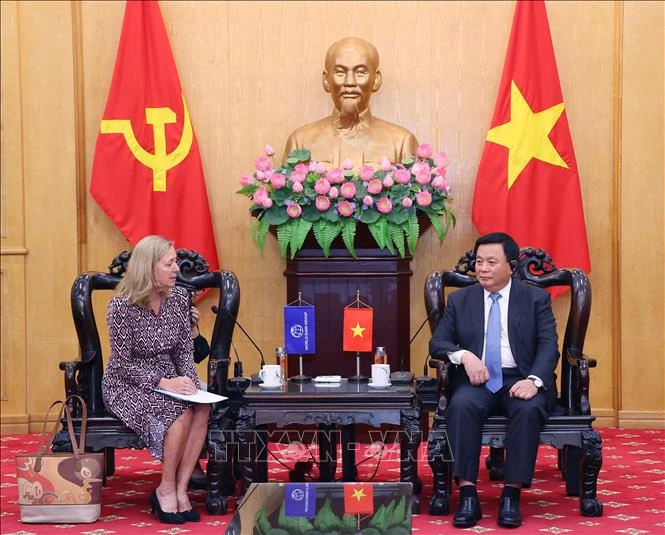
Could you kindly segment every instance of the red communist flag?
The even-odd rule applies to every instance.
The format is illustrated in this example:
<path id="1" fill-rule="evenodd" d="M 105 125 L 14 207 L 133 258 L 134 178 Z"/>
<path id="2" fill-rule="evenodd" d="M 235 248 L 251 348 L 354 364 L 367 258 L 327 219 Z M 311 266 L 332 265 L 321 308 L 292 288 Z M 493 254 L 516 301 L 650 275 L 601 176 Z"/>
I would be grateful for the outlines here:
<path id="1" fill-rule="evenodd" d="M 92 196 L 132 245 L 148 234 L 159 234 L 173 241 L 176 247 L 196 250 L 205 257 L 212 269 L 218 269 L 219 265 L 200 154 L 158 3 L 152 0 L 140 2 L 127 1 L 111 86 L 97 141 L 90 188 Z"/>
<path id="2" fill-rule="evenodd" d="M 477 174 L 472 211 L 473 221 L 481 234 L 501 230 L 513 236 L 521 247 L 532 246 L 546 250 L 559 267 L 577 267 L 589 273 L 590 262 L 578 171 L 563 100 L 544 1 L 517 1 L 512 29 L 494 113 Z"/>
<path id="3" fill-rule="evenodd" d="M 372 352 L 373 316 L 373 308 L 364 308 L 348 307 L 344 309 L 343 328 L 343 351 Z"/>
<path id="4" fill-rule="evenodd" d="M 346 483 L 344 486 L 344 514 L 358 514 L 373 513 L 374 509 L 373 496 L 373 488 L 372 484 L 362 483 Z"/>

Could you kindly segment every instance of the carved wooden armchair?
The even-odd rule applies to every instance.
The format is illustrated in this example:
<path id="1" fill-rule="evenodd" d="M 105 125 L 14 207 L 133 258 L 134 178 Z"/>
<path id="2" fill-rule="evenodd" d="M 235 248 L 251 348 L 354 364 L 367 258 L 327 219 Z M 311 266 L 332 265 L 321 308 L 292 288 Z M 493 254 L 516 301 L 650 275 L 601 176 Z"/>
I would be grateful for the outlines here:
<path id="1" fill-rule="evenodd" d="M 557 410 L 549 417 L 540 434 L 540 443 L 553 446 L 558 449 L 558 466 L 566 483 L 566 493 L 570 496 L 579 496 L 580 511 L 583 516 L 602 516 L 602 504 L 596 497 L 597 478 L 602 464 L 601 435 L 591 426 L 594 420 L 589 401 L 589 368 L 596 367 L 596 362 L 582 353 L 591 307 L 591 290 L 588 278 L 582 271 L 575 269 L 558 269 L 544 251 L 539 249 L 525 248 L 520 251 L 520 260 L 513 276 L 540 287 L 564 286 L 570 288 L 571 300 L 561 352 L 562 356 L 561 375 L 557 385 Z M 430 514 L 448 514 L 452 482 L 450 451 L 446 431 L 446 410 L 449 394 L 449 382 L 457 367 L 447 360 L 431 357 L 437 368 L 437 384 L 440 397 L 428 443 L 428 458 L 433 474 L 433 495 L 429 505 Z M 453 271 L 435 271 L 426 278 L 424 292 L 425 304 L 432 334 L 442 318 L 445 304 L 445 293 L 448 288 L 462 288 L 476 283 L 474 251 L 469 251 L 458 262 Z M 491 416 L 483 427 L 483 444 L 490 446 L 490 455 L 485 459 L 492 480 L 503 479 L 504 444 L 506 435 L 506 418 L 502 416 Z"/>
<path id="2" fill-rule="evenodd" d="M 114 290 L 125 272 L 131 253 L 125 251 L 116 257 L 111 264 L 108 273 L 90 272 L 79 275 L 73 284 L 71 292 L 72 312 L 80 347 L 80 360 L 60 363 L 60 369 L 65 372 L 65 396 L 76 394 L 85 399 L 88 409 L 86 448 L 92 451 L 104 451 L 106 461 L 105 476 L 114 474 L 114 448 L 144 448 L 145 444 L 135 433 L 104 407 L 101 385 L 104 364 L 100 339 L 93 308 L 93 293 L 102 290 Z M 207 262 L 196 252 L 179 249 L 177 253 L 177 262 L 180 268 L 176 284 L 190 291 L 209 289 L 219 289 L 219 300 L 210 345 L 207 374 L 207 387 L 209 391 L 228 396 L 227 388 L 230 348 L 240 301 L 239 285 L 234 273 L 227 271 L 210 271 Z M 224 514 L 226 510 L 226 500 L 222 494 L 222 483 L 229 478 L 226 447 L 234 424 L 229 417 L 228 403 L 223 402 L 212 405 L 207 442 L 208 457 L 207 472 L 207 509 L 210 514 Z M 67 432 L 62 431 L 53 442 L 53 451 L 72 451 Z M 80 429 L 80 407 L 72 406 L 76 434 Z"/>

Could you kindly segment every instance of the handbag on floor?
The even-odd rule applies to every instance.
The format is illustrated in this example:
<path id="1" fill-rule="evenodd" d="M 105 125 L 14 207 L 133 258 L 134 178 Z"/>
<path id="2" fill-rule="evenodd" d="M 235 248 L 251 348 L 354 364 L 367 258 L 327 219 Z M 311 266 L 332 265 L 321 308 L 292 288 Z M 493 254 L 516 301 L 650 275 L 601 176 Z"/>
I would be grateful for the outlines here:
<path id="1" fill-rule="evenodd" d="M 87 421 L 87 408 L 84 400 L 78 396 L 71 396 L 64 401 L 55 401 L 45 414 L 39 448 L 37 454 L 16 454 L 16 465 L 19 507 L 22 523 L 90 523 L 99 519 L 101 507 L 101 492 L 104 464 L 104 453 L 85 453 L 85 437 Z M 53 453 L 49 451 L 54 437 L 59 428 L 63 412 L 66 417 L 68 430 L 73 452 Z M 70 410 L 67 404 L 73 398 L 78 399 L 82 406 L 80 440 L 77 444 Z M 50 410 L 60 405 L 60 411 L 51 434 L 47 437 L 46 428 Z"/>

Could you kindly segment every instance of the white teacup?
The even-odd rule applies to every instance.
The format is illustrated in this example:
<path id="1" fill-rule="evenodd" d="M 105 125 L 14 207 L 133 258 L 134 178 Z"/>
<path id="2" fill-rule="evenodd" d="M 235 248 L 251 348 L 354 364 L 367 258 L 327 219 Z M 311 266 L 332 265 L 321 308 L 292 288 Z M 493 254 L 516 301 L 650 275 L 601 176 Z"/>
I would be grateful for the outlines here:
<path id="1" fill-rule="evenodd" d="M 281 382 L 280 377 L 280 365 L 265 364 L 261 369 L 258 374 L 259 378 L 263 381 L 264 386 L 280 386 Z"/>
<path id="2" fill-rule="evenodd" d="M 371 374 L 372 384 L 375 386 L 387 386 L 390 381 L 390 365 L 386 364 L 371 364 Z"/>

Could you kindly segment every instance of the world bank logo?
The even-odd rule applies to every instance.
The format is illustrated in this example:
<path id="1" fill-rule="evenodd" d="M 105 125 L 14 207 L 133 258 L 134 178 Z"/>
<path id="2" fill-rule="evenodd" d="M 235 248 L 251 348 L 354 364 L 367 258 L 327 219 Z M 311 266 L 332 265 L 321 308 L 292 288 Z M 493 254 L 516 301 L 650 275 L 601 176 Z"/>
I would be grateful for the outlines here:
<path id="1" fill-rule="evenodd" d="M 298 324 L 294 324 L 290 329 L 290 333 L 292 337 L 297 338 L 301 338 L 304 334 L 304 329 L 302 325 Z"/>
<path id="2" fill-rule="evenodd" d="M 301 489 L 296 489 L 291 492 L 291 498 L 295 501 L 302 501 L 305 497 L 305 492 Z"/>

